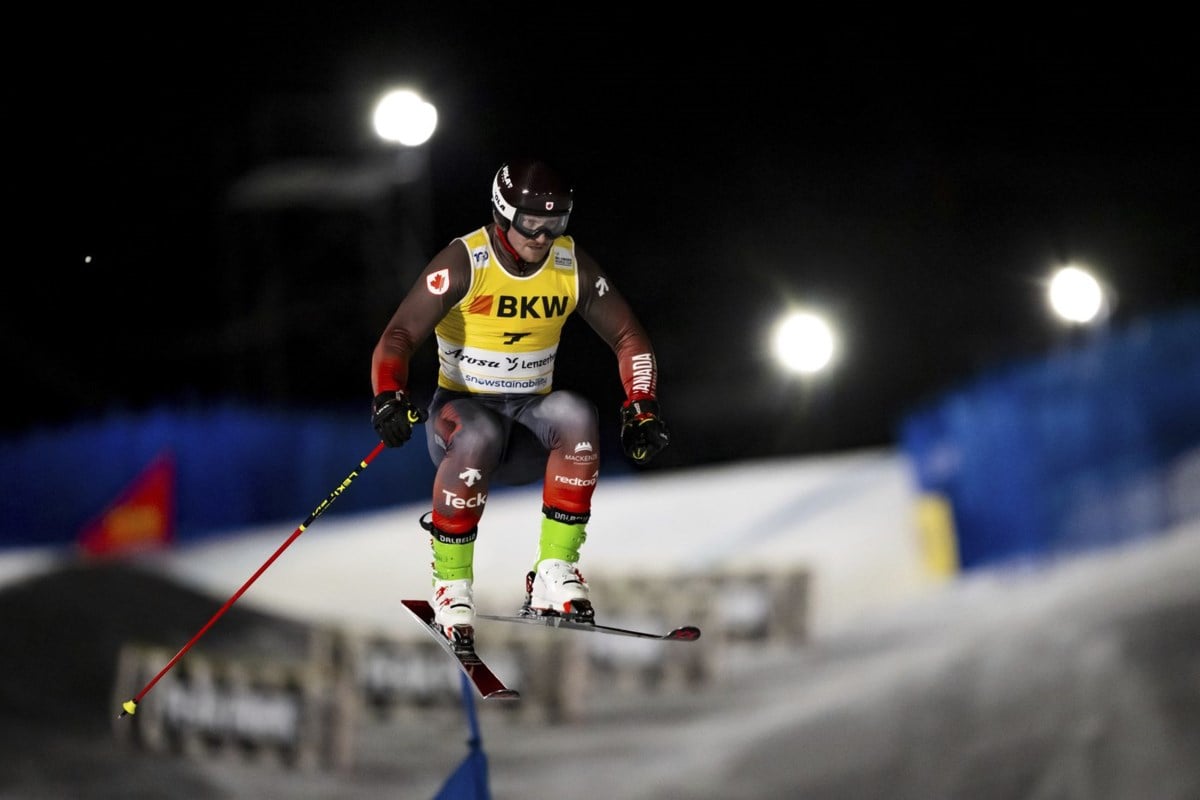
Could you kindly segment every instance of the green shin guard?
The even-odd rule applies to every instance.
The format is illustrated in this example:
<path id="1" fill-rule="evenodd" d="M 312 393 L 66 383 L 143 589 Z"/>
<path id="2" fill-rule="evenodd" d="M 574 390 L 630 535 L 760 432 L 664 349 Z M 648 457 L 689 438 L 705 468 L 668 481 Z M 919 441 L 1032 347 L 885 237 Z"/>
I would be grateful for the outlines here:
<path id="1" fill-rule="evenodd" d="M 473 551 L 478 529 L 477 525 L 465 533 L 452 533 L 444 531 L 433 524 L 432 512 L 428 512 L 419 519 L 420 527 L 429 533 L 433 559 L 432 566 L 433 576 L 430 582 L 469 579 L 473 579 Z"/>
<path id="2" fill-rule="evenodd" d="M 435 580 L 450 580 L 473 579 L 473 559 L 474 539 L 473 535 L 468 541 L 451 543 L 442 540 L 436 535 L 430 539 L 433 556 L 433 571 Z"/>
<path id="3" fill-rule="evenodd" d="M 435 526 L 430 515 L 425 515 L 421 520 L 421 527 L 430 532 L 430 547 L 433 552 L 433 581 L 473 581 L 475 573 L 472 565 L 475 557 L 475 536 L 479 534 L 479 525 L 461 534 L 452 534 Z"/>
<path id="4" fill-rule="evenodd" d="M 546 559 L 561 559 L 575 564 L 579 559 L 579 551 L 586 540 L 585 523 L 569 524 L 543 517 L 538 552 L 538 563 Z"/>

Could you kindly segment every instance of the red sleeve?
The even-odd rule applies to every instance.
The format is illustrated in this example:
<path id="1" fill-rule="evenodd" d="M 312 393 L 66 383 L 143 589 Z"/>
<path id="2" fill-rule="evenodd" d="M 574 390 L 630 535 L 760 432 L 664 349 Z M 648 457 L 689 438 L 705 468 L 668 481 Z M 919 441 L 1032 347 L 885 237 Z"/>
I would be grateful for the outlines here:
<path id="1" fill-rule="evenodd" d="M 620 377 L 627 400 L 657 399 L 658 367 L 648 335 L 628 303 L 596 261 L 576 246 L 580 285 L 577 312 L 613 350 L 617 358 Z"/>
<path id="2" fill-rule="evenodd" d="M 466 295 L 471 277 L 470 259 L 465 244 L 460 240 L 455 240 L 434 257 L 417 279 L 397 308 L 375 346 L 372 359 L 371 380 L 374 394 L 407 389 L 409 364 L 413 354 L 449 310 Z"/>

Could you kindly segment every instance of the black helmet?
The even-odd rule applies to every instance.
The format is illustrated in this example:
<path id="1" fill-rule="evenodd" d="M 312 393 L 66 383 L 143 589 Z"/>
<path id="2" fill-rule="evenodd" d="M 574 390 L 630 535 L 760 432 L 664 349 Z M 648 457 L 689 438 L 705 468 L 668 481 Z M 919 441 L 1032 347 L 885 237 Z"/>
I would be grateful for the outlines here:
<path id="1" fill-rule="evenodd" d="M 565 232 L 573 203 L 571 186 L 545 163 L 530 159 L 516 159 L 503 164 L 494 177 L 492 191 L 493 212 L 497 222 L 505 232 L 512 227 L 525 236 L 533 238 L 543 232 L 553 237 L 561 235 Z"/>

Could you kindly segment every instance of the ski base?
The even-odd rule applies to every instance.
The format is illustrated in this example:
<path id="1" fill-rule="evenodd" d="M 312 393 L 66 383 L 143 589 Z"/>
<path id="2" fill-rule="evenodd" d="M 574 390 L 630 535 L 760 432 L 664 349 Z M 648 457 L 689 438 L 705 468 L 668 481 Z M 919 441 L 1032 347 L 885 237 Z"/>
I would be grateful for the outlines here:
<path id="1" fill-rule="evenodd" d="M 402 600 L 402 604 L 421 624 L 424 629 L 436 640 L 443 649 L 457 661 L 464 674 L 470 679 L 481 697 L 485 699 L 516 699 L 520 697 L 519 692 L 506 686 L 476 653 L 473 646 L 457 646 L 446 637 L 434 624 L 434 611 L 428 602 L 423 600 Z"/>
<path id="2" fill-rule="evenodd" d="M 676 628 L 666 633 L 659 633 L 609 626 L 586 621 L 576 620 L 558 614 L 532 614 L 499 615 L 477 613 L 476 618 L 505 622 L 532 624 L 542 626 L 655 640 L 688 642 L 695 641 L 700 638 L 701 632 L 698 627 L 690 625 Z"/>

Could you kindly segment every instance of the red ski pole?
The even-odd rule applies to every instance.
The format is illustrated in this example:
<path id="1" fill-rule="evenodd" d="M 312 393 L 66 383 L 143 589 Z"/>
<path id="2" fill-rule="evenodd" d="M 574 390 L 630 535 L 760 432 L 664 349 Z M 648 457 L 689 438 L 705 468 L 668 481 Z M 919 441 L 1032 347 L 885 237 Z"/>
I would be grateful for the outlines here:
<path id="1" fill-rule="evenodd" d="M 361 461 L 358 468 L 350 473 L 346 479 L 299 525 L 291 535 L 228 600 L 208 621 L 146 685 L 137 695 L 122 704 L 123 709 L 117 718 L 135 714 L 138 704 L 155 685 L 190 649 L 208 630 L 245 592 L 262 573 L 278 558 L 280 554 L 324 512 L 332 502 L 338 498 L 358 475 L 363 471 L 386 445 L 381 441 L 366 458 Z"/>

